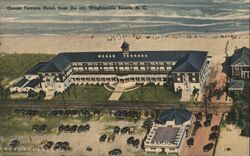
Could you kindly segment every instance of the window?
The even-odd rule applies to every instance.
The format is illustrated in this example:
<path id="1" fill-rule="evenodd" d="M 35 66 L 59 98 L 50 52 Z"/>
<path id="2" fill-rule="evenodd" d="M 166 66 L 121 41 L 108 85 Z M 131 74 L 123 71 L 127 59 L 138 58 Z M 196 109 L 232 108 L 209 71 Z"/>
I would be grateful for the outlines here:
<path id="1" fill-rule="evenodd" d="M 237 66 L 235 66 L 235 70 L 239 70 L 239 67 Z"/>
<path id="2" fill-rule="evenodd" d="M 195 76 L 195 73 L 192 73 L 192 76 Z"/>
<path id="3" fill-rule="evenodd" d="M 180 76 L 180 73 L 177 73 L 177 76 Z"/>

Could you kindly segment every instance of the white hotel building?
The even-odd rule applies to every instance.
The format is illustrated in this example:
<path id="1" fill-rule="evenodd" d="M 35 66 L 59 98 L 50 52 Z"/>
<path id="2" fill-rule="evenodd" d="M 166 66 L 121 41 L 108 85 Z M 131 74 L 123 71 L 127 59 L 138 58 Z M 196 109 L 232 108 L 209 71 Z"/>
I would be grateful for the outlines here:
<path id="1" fill-rule="evenodd" d="M 56 92 L 62 92 L 73 84 L 82 85 L 87 84 L 120 83 L 131 82 L 148 84 L 146 83 L 153 83 L 161 85 L 167 83 L 174 86 L 175 90 L 182 89 L 189 89 L 191 93 L 194 87 L 200 89 L 203 87 L 206 78 L 209 61 L 208 52 L 200 51 L 129 51 L 129 46 L 125 41 L 122 45 L 122 51 L 102 52 L 64 52 L 57 55 L 50 61 L 39 66 L 36 65 L 29 70 L 23 78 L 27 81 L 31 81 L 31 78 L 39 79 L 40 83 L 35 86 L 43 90 L 48 94 L 52 95 Z M 17 91 L 16 85 L 11 91 Z M 22 87 L 26 87 L 23 85 L 18 85 Z"/>

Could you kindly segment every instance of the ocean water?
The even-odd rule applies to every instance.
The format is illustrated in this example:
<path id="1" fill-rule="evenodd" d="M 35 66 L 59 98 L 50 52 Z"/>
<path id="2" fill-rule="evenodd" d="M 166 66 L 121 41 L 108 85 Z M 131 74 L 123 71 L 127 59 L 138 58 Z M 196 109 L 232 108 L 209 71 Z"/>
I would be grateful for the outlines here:
<path id="1" fill-rule="evenodd" d="M 0 0 L 0 35 L 25 35 L 29 34 L 33 35 L 42 34 L 93 34 L 158 34 L 183 33 L 228 33 L 249 32 L 249 9 L 250 5 L 249 0 Z M 72 7 L 76 10 L 68 10 Z"/>

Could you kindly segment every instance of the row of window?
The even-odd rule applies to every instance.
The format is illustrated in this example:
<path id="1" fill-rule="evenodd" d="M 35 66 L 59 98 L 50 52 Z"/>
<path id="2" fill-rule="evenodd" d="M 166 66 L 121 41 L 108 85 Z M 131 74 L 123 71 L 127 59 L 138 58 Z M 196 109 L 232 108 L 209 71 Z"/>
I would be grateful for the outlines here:
<path id="1" fill-rule="evenodd" d="M 169 65 L 170 66 L 175 64 L 175 62 L 135 62 L 131 63 L 127 62 L 121 63 L 75 63 L 77 62 L 71 64 L 74 66 L 117 66 L 115 65 L 122 66 L 133 66 L 131 65 L 138 66 L 138 65 L 140 66 L 149 65 L 154 66 L 163 65 L 161 66 L 165 65 Z"/>
<path id="2" fill-rule="evenodd" d="M 163 67 L 104 67 L 100 68 L 96 67 L 74 67 L 73 70 L 76 71 L 101 71 L 99 70 L 104 71 L 144 71 L 148 70 L 153 71 L 171 71 L 171 67 L 165 67 L 167 68 Z"/>

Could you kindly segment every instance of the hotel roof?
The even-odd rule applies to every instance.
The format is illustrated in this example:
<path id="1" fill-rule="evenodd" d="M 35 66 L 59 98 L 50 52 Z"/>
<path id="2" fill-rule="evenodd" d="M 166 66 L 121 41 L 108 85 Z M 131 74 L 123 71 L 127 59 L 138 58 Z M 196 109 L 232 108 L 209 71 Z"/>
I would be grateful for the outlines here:
<path id="1" fill-rule="evenodd" d="M 178 66 L 173 70 L 176 72 L 199 72 L 207 56 L 207 52 L 201 51 L 131 51 L 126 54 L 119 51 L 114 52 L 68 52 L 60 53 L 41 69 L 40 72 L 62 72 L 70 63 L 75 62 L 151 62 L 170 61 L 177 62 Z"/>
<path id="2" fill-rule="evenodd" d="M 48 62 L 40 62 L 38 63 L 28 70 L 25 74 L 37 74 L 37 72 L 41 70 Z"/>

